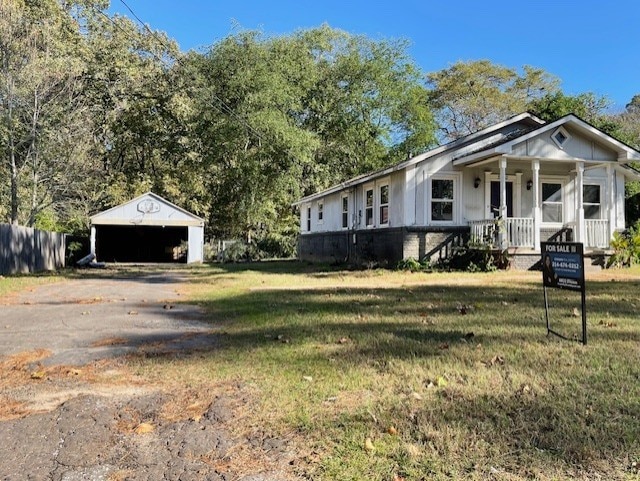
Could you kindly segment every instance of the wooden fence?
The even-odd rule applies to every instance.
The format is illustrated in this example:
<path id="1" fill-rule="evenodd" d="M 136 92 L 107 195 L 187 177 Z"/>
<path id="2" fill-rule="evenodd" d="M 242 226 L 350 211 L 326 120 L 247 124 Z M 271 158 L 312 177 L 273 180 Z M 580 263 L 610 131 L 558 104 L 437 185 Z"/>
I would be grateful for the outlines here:
<path id="1" fill-rule="evenodd" d="M 24 227 L 5 224 L 0 224 L 0 274 L 9 274 L 35 272 L 47 270 L 54 270 L 65 266 L 65 234 L 50 232 Z"/>

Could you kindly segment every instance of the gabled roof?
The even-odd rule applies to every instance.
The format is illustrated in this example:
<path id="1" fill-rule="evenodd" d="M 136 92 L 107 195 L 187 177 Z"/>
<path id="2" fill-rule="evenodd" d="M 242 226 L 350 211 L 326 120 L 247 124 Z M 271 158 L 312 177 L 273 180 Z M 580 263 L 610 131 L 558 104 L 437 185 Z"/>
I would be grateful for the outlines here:
<path id="1" fill-rule="evenodd" d="M 172 203 L 158 195 L 151 192 L 147 192 L 131 200 L 94 215 L 89 218 L 92 225 L 108 224 L 151 225 L 179 225 L 183 226 L 192 225 L 203 225 L 205 220 Z M 151 209 L 141 209 L 139 205 L 146 200 L 156 202 L 157 208 L 150 204 Z M 162 214 L 158 214 L 160 205 L 164 205 L 172 213 L 168 216 Z M 125 218 L 127 212 L 136 211 L 135 217 Z M 170 218 L 177 213 L 177 218 Z"/>
<path id="2" fill-rule="evenodd" d="M 640 152 L 620 141 L 603 132 L 574 114 L 568 114 L 553 122 L 542 125 L 522 134 L 487 147 L 482 148 L 472 152 L 468 152 L 454 160 L 454 165 L 462 166 L 488 158 L 497 155 L 510 154 L 514 146 L 548 131 L 554 130 L 562 125 L 569 124 L 574 128 L 589 137 L 594 138 L 618 153 L 618 160 L 621 164 L 625 164 L 631 161 L 640 161 Z"/>
<path id="3" fill-rule="evenodd" d="M 437 147 L 393 166 L 369 173 L 358 176 L 324 190 L 305 197 L 294 203 L 294 207 L 348 188 L 389 174 L 395 172 L 437 156 L 471 144 L 503 128 L 515 123 L 522 122 L 529 124 L 532 130 L 546 123 L 529 112 L 525 112 L 476 132 Z"/>

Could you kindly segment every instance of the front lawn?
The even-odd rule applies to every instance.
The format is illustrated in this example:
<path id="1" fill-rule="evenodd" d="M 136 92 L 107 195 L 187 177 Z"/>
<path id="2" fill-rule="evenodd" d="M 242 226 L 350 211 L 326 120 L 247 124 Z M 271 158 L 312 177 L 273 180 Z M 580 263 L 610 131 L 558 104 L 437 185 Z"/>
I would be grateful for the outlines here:
<path id="1" fill-rule="evenodd" d="M 589 346 L 546 336 L 540 273 L 521 272 L 428 274 L 382 271 L 343 271 L 292 263 L 262 263 L 193 269 L 186 302 L 200 302 L 220 339 L 215 349 L 173 359 L 140 359 L 135 367 L 140 376 L 159 382 L 170 380 L 193 389 L 224 383 L 249 386 L 258 401 L 238 422 L 238 430 L 260 430 L 293 440 L 298 456 L 290 469 L 313 480 L 531 479 L 639 479 L 640 448 L 640 270 L 605 271 L 588 276 L 587 295 Z M 579 295 L 555 289 L 549 292 L 554 328 L 572 337 L 580 334 Z"/>

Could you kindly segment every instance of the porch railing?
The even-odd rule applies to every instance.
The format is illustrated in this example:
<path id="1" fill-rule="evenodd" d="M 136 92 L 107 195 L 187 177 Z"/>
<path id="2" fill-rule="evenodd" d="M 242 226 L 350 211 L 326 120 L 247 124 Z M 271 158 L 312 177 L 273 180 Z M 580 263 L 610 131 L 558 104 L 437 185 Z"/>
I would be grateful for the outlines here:
<path id="1" fill-rule="evenodd" d="M 469 221 L 470 231 L 470 239 L 472 243 L 477 244 L 494 246 L 498 244 L 498 225 L 495 219 L 486 219 L 484 220 L 475 220 Z"/>
<path id="2" fill-rule="evenodd" d="M 595 248 L 608 248 L 610 240 L 609 229 L 609 221 L 606 219 L 593 220 L 589 219 L 585 220 L 586 242 L 586 247 Z"/>
<path id="3" fill-rule="evenodd" d="M 508 247 L 534 247 L 534 226 L 533 219 L 529 218 L 508 218 L 502 220 L 494 219 L 469 221 L 470 229 L 470 233 L 472 241 L 480 244 L 496 246 L 499 244 L 499 236 L 501 232 L 505 233 Z"/>
<path id="4" fill-rule="evenodd" d="M 511 247 L 527 247 L 534 248 L 534 223 L 532 218 L 508 218 L 503 220 L 507 236 L 508 246 Z"/>
<path id="5" fill-rule="evenodd" d="M 532 218 L 508 218 L 503 220 L 491 219 L 469 221 L 471 242 L 484 245 L 495 246 L 499 245 L 499 236 L 501 231 L 505 233 L 508 247 L 534 247 L 534 223 Z M 609 221 L 604 218 L 599 220 L 585 220 L 585 247 L 592 248 L 608 248 L 610 244 L 609 225 Z"/>

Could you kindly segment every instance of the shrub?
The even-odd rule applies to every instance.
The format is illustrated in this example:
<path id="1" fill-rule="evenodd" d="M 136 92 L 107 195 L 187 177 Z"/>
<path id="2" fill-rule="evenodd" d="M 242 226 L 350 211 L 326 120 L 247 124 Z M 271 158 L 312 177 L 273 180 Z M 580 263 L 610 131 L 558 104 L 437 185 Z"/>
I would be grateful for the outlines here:
<path id="1" fill-rule="evenodd" d="M 622 232 L 615 232 L 611 242 L 611 246 L 615 251 L 607 263 L 607 267 L 625 267 L 640 263 L 640 221 L 637 221 L 635 225 L 631 227 L 627 230 Z"/>

